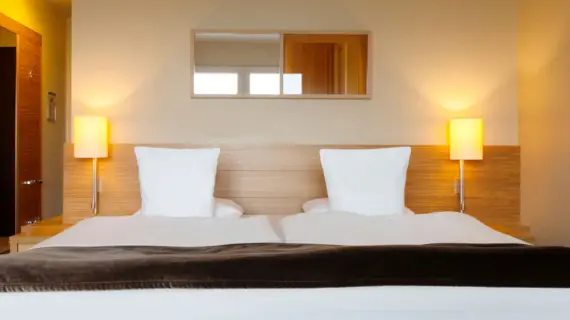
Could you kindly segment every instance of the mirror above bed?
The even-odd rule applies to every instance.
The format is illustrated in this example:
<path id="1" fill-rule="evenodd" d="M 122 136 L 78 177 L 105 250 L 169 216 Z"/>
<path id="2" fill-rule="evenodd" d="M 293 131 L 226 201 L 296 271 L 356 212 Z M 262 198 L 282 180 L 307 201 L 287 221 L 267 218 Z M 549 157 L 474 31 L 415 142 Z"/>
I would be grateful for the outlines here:
<path id="1" fill-rule="evenodd" d="M 267 98 L 312 99 L 370 99 L 369 46 L 369 34 L 365 32 L 358 33 L 262 32 L 247 32 L 193 31 L 192 98 Z"/>

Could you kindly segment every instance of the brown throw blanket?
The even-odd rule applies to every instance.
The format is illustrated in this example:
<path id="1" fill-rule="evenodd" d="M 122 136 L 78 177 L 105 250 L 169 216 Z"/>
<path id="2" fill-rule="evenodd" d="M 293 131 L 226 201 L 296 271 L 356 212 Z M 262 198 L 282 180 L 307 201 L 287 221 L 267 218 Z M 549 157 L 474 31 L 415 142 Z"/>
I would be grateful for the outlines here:
<path id="1" fill-rule="evenodd" d="M 521 245 L 474 245 L 446 244 L 415 246 L 343 246 L 276 244 L 236 244 L 210 247 L 188 248 L 158 247 L 141 247 L 43 248 L 6 256 L 0 258 L 0 292 L 76 291 L 81 290 L 115 290 L 165 288 L 306 288 L 368 286 L 473 286 L 496 287 L 547 287 L 570 288 L 570 248 L 556 247 L 536 247 Z"/>

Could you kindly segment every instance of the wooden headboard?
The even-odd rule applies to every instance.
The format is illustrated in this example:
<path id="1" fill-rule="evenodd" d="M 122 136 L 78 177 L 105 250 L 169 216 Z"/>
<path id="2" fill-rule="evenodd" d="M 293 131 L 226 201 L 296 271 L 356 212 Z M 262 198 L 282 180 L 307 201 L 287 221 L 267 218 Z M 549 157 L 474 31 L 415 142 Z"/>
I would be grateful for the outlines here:
<path id="1" fill-rule="evenodd" d="M 248 214 L 290 214 L 300 212 L 302 203 L 310 199 L 326 196 L 326 189 L 318 152 L 323 148 L 377 148 L 386 146 L 301 145 L 295 146 L 221 146 L 215 193 L 216 197 L 229 198 L 242 205 Z M 506 226 L 519 224 L 520 191 L 520 148 L 515 146 L 484 147 L 484 161 L 466 161 L 466 196 L 467 212 L 487 223 Z M 448 146 L 413 146 L 406 187 L 406 205 L 418 213 L 438 211 L 458 211 L 458 201 L 454 191 L 454 182 L 458 174 L 458 162 L 449 160 Z M 100 160 L 100 196 L 99 209 L 100 215 L 129 215 L 138 210 L 140 205 L 137 165 L 132 144 L 116 144 L 111 146 L 109 158 Z M 69 143 L 65 146 L 64 167 L 64 223 L 73 223 L 91 216 L 91 161 L 87 159 L 74 159 L 73 146 Z M 181 147 L 170 145 L 154 145 L 165 147 Z M 212 147 L 202 145 L 185 147 Z"/>

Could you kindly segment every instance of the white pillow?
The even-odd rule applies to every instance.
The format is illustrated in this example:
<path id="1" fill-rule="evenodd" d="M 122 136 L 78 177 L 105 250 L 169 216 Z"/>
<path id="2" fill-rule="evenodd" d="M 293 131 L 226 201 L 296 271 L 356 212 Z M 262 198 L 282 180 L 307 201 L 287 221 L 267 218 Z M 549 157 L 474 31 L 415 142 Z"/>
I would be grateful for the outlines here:
<path id="1" fill-rule="evenodd" d="M 220 148 L 206 149 L 177 149 L 142 147 L 135 147 L 135 152 L 138 164 L 140 189 L 142 201 L 140 214 L 149 216 L 178 217 L 212 217 L 214 213 L 214 196 L 213 198 L 218 157 L 220 152 Z"/>
<path id="2" fill-rule="evenodd" d="M 371 216 L 401 214 L 404 210 L 404 205 L 406 177 L 411 151 L 410 147 L 350 150 L 337 150 L 325 149 L 321 150 L 321 163 L 323 168 L 331 210 L 357 213 Z"/>
<path id="3" fill-rule="evenodd" d="M 308 213 L 321 213 L 328 212 L 329 210 L 329 205 L 328 198 L 318 198 L 310 200 L 309 200 L 304 203 L 303 202 L 302 208 L 303 212 Z"/>
<path id="4" fill-rule="evenodd" d="M 242 207 L 238 204 L 230 199 L 214 198 L 214 218 L 238 218 L 242 216 L 244 212 Z M 141 211 L 140 210 L 133 214 L 133 216 L 140 215 Z"/>
<path id="5" fill-rule="evenodd" d="M 214 209 L 214 217 L 219 218 L 238 218 L 242 216 L 244 212 L 241 206 L 235 202 L 229 199 L 215 198 L 214 200 L 215 204 Z"/>
<path id="6" fill-rule="evenodd" d="M 323 213 L 330 212 L 329 202 L 328 198 L 315 198 L 317 199 L 313 199 L 306 202 L 302 205 L 303 212 L 308 213 Z M 411 215 L 416 213 L 407 207 L 405 207 L 403 213 L 405 215 Z"/>

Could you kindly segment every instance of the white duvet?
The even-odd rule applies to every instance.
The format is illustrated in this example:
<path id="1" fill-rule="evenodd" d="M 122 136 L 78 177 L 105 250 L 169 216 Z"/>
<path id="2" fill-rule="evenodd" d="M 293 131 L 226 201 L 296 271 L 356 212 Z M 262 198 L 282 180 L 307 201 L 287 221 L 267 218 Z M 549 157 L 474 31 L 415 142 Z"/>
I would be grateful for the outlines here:
<path id="1" fill-rule="evenodd" d="M 305 213 L 279 217 L 261 216 L 248 216 L 236 219 L 194 218 L 169 218 L 141 216 L 103 217 L 96 217 L 79 222 L 75 226 L 39 244 L 34 248 L 61 246 L 115 246 L 119 245 L 172 246 L 190 247 L 199 246 L 210 246 L 235 243 L 261 243 L 266 242 L 308 243 L 342 245 L 379 245 L 402 244 L 455 243 L 525 243 L 520 240 L 493 230 L 469 215 L 451 212 L 412 215 L 384 216 L 373 217 L 343 213 L 327 212 L 329 213 Z"/>
<path id="2" fill-rule="evenodd" d="M 417 245 L 433 243 L 525 243 L 520 240 L 494 230 L 469 215 L 453 212 L 445 212 L 426 214 L 380 216 L 367 216 L 336 212 L 301 214 L 285 217 L 279 222 L 287 243 L 310 243 L 340 245 L 387 245 L 402 244 Z"/>
<path id="3" fill-rule="evenodd" d="M 409 320 L 516 319 L 570 319 L 570 290 L 552 289 L 387 286 L 383 287 L 364 287 L 309 289 L 245 289 L 223 290 L 209 289 L 147 290 L 92 292 L 28 293 L 0 294 L 0 319 L 49 319 L 66 320 L 135 319 L 139 320 L 182 319 L 314 320 L 367 319 Z M 413 244 L 451 242 L 502 243 L 521 243 L 521 241 L 492 230 L 473 218 L 457 213 L 440 213 L 383 219 L 352 217 L 342 214 L 327 213 L 323 214 L 302 214 L 276 218 L 261 216 L 238 219 L 185 219 L 137 217 L 99 217 L 86 220 L 35 247 L 75 246 L 150 245 L 173 246 L 202 246 L 228 243 L 283 242 L 341 244 Z"/>
<path id="4" fill-rule="evenodd" d="M 39 244 L 34 248 L 61 246 L 77 246 L 81 247 L 98 246 L 164 246 L 187 247 L 210 246 L 237 243 L 282 242 L 266 216 L 249 216 L 237 219 L 231 218 L 226 219 L 218 218 L 187 218 L 153 217 L 138 215 L 136 216 L 106 217 L 96 217 L 81 221 L 72 227 L 57 235 Z"/>

